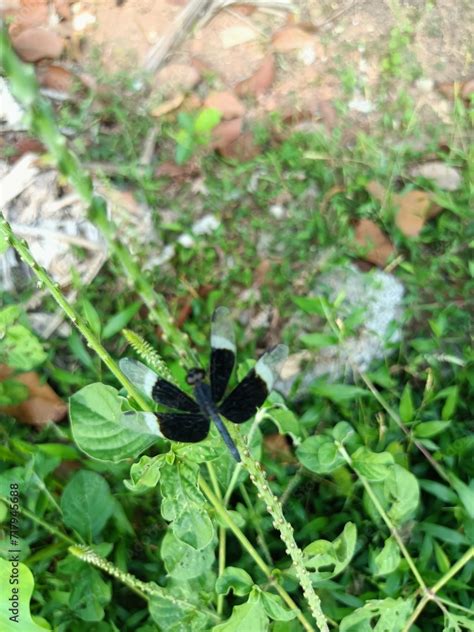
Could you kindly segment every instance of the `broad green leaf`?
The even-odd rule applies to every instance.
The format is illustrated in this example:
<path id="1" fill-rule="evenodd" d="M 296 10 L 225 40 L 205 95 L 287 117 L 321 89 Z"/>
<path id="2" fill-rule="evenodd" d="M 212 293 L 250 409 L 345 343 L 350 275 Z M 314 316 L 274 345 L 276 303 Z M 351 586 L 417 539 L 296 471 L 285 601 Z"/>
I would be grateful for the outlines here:
<path id="1" fill-rule="evenodd" d="M 474 519 L 474 489 L 468 486 L 464 483 L 451 472 L 448 472 L 448 477 L 451 484 L 454 489 L 458 495 L 469 517 Z"/>
<path id="2" fill-rule="evenodd" d="M 73 437 L 79 448 L 92 457 L 100 460 L 117 462 L 137 456 L 151 445 L 160 434 L 158 424 L 156 424 L 156 436 L 152 435 L 153 429 L 149 428 L 149 434 L 144 434 L 147 428 L 146 423 L 139 423 L 144 420 L 143 413 L 125 413 L 121 411 L 129 406 L 127 400 L 119 395 L 115 388 L 98 383 L 94 383 L 85 387 L 73 395 L 70 399 L 70 415 Z"/>
<path id="3" fill-rule="evenodd" d="M 88 566 L 84 566 L 79 572 L 74 575 L 74 580 L 69 600 L 69 607 L 81 620 L 91 622 L 103 621 L 104 616 L 104 607 L 110 602 L 112 594 L 110 584 L 104 581 L 100 572 L 95 568 Z"/>
<path id="4" fill-rule="evenodd" d="M 306 547 L 303 552 L 304 558 L 304 563 L 307 568 L 315 570 L 311 573 L 313 581 L 332 578 L 344 570 L 352 558 L 354 553 L 357 539 L 357 529 L 354 523 L 348 522 L 345 526 L 343 532 L 332 542 L 323 539 L 314 541 Z M 330 570 L 327 569 L 328 566 L 333 568 Z"/>
<path id="5" fill-rule="evenodd" d="M 210 569 L 214 562 L 214 550 L 212 542 L 206 549 L 198 550 L 179 540 L 175 536 L 170 530 L 164 536 L 161 547 L 161 555 L 166 569 L 170 576 L 178 580 L 189 580 L 198 577 Z"/>
<path id="6" fill-rule="evenodd" d="M 278 427 L 280 434 L 288 434 L 298 441 L 302 433 L 301 427 L 296 416 L 289 410 L 285 407 L 279 407 L 277 408 L 273 408 L 268 411 L 268 417 L 272 419 Z"/>
<path id="7" fill-rule="evenodd" d="M 0 599 L 0 629 L 6 632 L 17 630 L 23 632 L 44 632 L 45 628 L 51 630 L 51 627 L 43 627 L 34 622 L 30 613 L 30 602 L 34 587 L 34 579 L 32 573 L 26 565 L 20 562 L 13 566 L 12 562 L 0 557 L 0 593 L 2 597 Z"/>
<path id="8" fill-rule="evenodd" d="M 390 469 L 390 474 L 384 481 L 384 495 L 389 504 L 390 508 L 387 512 L 389 516 L 395 523 L 400 524 L 404 522 L 412 516 L 418 507 L 420 494 L 418 482 L 415 476 L 409 471 L 395 463 Z"/>
<path id="9" fill-rule="evenodd" d="M 234 607 L 231 616 L 227 621 L 212 628 L 213 632 L 240 632 L 244 631 L 259 632 L 267 632 L 269 621 L 262 603 L 260 590 L 255 587 L 250 594 L 247 602 L 243 604 Z"/>
<path id="10" fill-rule="evenodd" d="M 340 623 L 339 632 L 400 632 L 412 613 L 413 609 L 413 604 L 412 600 L 386 598 L 383 600 L 370 600 L 362 607 L 344 618 Z"/>
<path id="11" fill-rule="evenodd" d="M 404 389 L 400 400 L 399 409 L 400 418 L 404 423 L 408 423 L 412 421 L 414 416 L 414 408 L 412 398 L 411 388 L 409 383 L 407 383 Z"/>
<path id="12" fill-rule="evenodd" d="M 197 550 L 205 549 L 210 543 L 214 535 L 214 528 L 212 522 L 204 508 L 206 504 L 206 500 L 199 488 L 198 482 L 199 466 L 178 461 L 171 466 L 163 468 L 160 483 L 160 487 L 163 498 L 161 505 L 161 513 L 164 519 L 171 523 L 172 530 L 177 539 Z"/>
<path id="13" fill-rule="evenodd" d="M 416 437 L 424 439 L 433 437 L 439 434 L 445 430 L 451 423 L 451 421 L 430 421 L 419 423 L 414 429 L 414 433 Z"/>
<path id="14" fill-rule="evenodd" d="M 0 310 L 0 339 L 5 336 L 6 328 L 14 323 L 20 318 L 22 311 L 21 307 L 18 305 L 11 305 Z"/>
<path id="15" fill-rule="evenodd" d="M 296 617 L 296 611 L 288 608 L 280 596 L 267 592 L 261 592 L 261 601 L 268 617 L 273 620 L 278 621 L 290 621 Z"/>
<path id="16" fill-rule="evenodd" d="M 360 397 L 364 397 L 370 395 L 370 392 L 360 387 L 344 384 L 336 384 L 322 382 L 315 384 L 311 387 L 311 392 L 318 396 L 327 398 L 336 403 L 346 402 Z"/>
<path id="17" fill-rule="evenodd" d="M 390 574 L 397 569 L 400 562 L 400 552 L 396 541 L 393 537 L 389 537 L 385 541 L 383 549 L 374 557 L 375 574 L 377 576 Z"/>
<path id="18" fill-rule="evenodd" d="M 364 447 L 359 447 L 352 455 L 352 463 L 357 472 L 371 482 L 381 481 L 387 478 L 395 461 L 392 455 L 388 452 L 383 452 L 379 453 L 373 452 Z"/>
<path id="19" fill-rule="evenodd" d="M 88 542 L 92 542 L 101 532 L 114 510 L 114 501 L 107 481 L 97 473 L 87 470 L 83 470 L 78 472 L 73 476 L 64 489 L 61 499 L 61 507 L 63 514 L 63 520 L 66 525 L 75 530 Z"/>
<path id="20" fill-rule="evenodd" d="M 217 594 L 227 595 L 231 589 L 234 593 L 239 596 L 243 596 L 249 593 L 254 583 L 251 576 L 243 569 L 231 566 L 228 566 L 217 580 L 215 589 Z"/>
<path id="21" fill-rule="evenodd" d="M 161 468 L 166 464 L 165 455 L 160 455 L 152 457 L 143 454 L 138 463 L 134 463 L 131 467 L 130 472 L 130 480 L 124 480 L 124 485 L 131 491 L 137 493 L 142 493 L 157 486 L 161 473 Z"/>
<path id="22" fill-rule="evenodd" d="M 140 308 L 143 303 L 136 301 L 110 318 L 104 326 L 102 333 L 102 338 L 107 339 L 118 333 L 127 326 L 127 325 Z"/>
<path id="23" fill-rule="evenodd" d="M 302 334 L 300 337 L 301 342 L 307 347 L 312 348 L 323 348 L 329 346 L 334 345 L 338 343 L 338 339 L 336 335 L 331 333 L 310 333 L 308 334 Z"/>
<path id="24" fill-rule="evenodd" d="M 309 470 L 319 474 L 326 474 L 332 472 L 346 462 L 340 454 L 332 438 L 325 435 L 311 436 L 300 444 L 296 451 L 299 461 Z"/>
<path id="25" fill-rule="evenodd" d="M 342 444 L 346 442 L 352 437 L 354 436 L 355 432 L 352 426 L 348 422 L 342 421 L 336 424 L 332 431 L 332 434 L 335 440 Z"/>

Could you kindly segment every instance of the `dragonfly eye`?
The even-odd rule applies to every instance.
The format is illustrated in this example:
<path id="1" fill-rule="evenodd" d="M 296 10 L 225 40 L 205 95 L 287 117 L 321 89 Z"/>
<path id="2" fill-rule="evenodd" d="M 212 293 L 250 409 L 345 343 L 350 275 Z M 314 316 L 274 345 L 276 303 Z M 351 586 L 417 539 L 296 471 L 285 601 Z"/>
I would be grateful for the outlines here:
<path id="1" fill-rule="evenodd" d="M 194 385 L 202 381 L 205 377 L 205 372 L 203 369 L 199 368 L 191 368 L 187 374 L 186 380 L 187 384 L 192 385 Z"/>

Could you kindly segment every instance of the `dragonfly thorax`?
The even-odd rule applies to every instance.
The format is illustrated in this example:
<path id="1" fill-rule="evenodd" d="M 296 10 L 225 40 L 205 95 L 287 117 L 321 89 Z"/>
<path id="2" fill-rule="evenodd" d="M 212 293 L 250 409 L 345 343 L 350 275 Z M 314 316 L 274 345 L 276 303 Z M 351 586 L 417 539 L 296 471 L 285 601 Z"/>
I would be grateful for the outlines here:
<path id="1" fill-rule="evenodd" d="M 188 371 L 186 379 L 187 384 L 194 386 L 198 385 L 204 380 L 206 373 L 202 368 L 193 368 Z"/>

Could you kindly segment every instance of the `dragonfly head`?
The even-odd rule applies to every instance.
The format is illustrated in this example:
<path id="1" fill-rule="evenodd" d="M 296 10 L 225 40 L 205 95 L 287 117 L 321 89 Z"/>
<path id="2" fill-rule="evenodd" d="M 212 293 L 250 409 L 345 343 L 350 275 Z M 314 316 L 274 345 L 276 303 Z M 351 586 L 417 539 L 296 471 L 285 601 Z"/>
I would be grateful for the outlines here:
<path id="1" fill-rule="evenodd" d="M 186 379 L 187 384 L 194 386 L 203 381 L 206 375 L 205 371 L 201 368 L 193 368 L 188 371 Z"/>

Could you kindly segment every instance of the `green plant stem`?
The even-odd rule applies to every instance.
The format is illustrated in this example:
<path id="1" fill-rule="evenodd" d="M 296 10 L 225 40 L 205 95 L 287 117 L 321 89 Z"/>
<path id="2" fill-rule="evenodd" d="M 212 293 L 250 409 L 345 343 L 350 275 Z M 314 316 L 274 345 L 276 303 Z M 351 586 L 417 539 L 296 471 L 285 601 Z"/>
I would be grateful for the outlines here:
<path id="1" fill-rule="evenodd" d="M 36 261 L 30 251 L 26 242 L 16 237 L 6 219 L 0 213 L 0 234 L 18 253 L 20 257 L 32 270 L 36 276 L 40 285 L 46 288 L 58 305 L 84 337 L 88 345 L 99 357 L 121 384 L 125 387 L 129 394 L 144 411 L 149 410 L 147 403 L 140 393 L 121 371 L 116 363 L 108 353 L 80 315 L 74 309 L 63 295 L 58 285 L 54 283 L 45 270 Z"/>
<path id="2" fill-rule="evenodd" d="M 342 444 L 338 442 L 336 442 L 339 451 L 347 463 L 355 473 L 362 484 L 366 492 L 391 533 L 394 537 L 413 574 L 424 593 L 428 589 L 411 556 L 406 548 L 398 531 L 390 519 L 380 503 L 377 497 L 366 478 L 359 474 L 353 466 L 352 459 Z"/>
<path id="3" fill-rule="evenodd" d="M 218 531 L 219 542 L 218 565 L 218 577 L 220 577 L 224 572 L 226 564 L 226 530 L 223 526 L 219 526 Z M 206 462 L 207 468 L 214 492 L 219 502 L 222 503 L 222 496 L 215 470 L 211 462 Z M 216 608 L 219 615 L 222 614 L 224 606 L 224 594 L 218 594 Z"/>
<path id="4" fill-rule="evenodd" d="M 236 537 L 237 539 L 266 577 L 268 581 L 275 589 L 290 608 L 295 611 L 298 619 L 302 624 L 305 630 L 309 632 L 315 630 L 311 625 L 290 596 L 276 580 L 272 574 L 272 570 L 259 555 L 252 544 L 241 530 L 235 523 L 227 511 L 218 498 L 211 489 L 203 477 L 199 477 L 199 484 L 202 490 L 213 506 L 216 512 L 223 521 Z"/>
<path id="5" fill-rule="evenodd" d="M 273 518 L 273 525 L 279 532 L 282 540 L 286 546 L 286 551 L 292 560 L 295 572 L 311 611 L 321 632 L 329 632 L 328 623 L 321 607 L 321 602 L 312 585 L 310 576 L 304 565 L 302 550 L 296 544 L 293 533 L 293 528 L 284 517 L 282 506 L 269 487 L 264 470 L 261 464 L 253 460 L 239 432 L 234 432 L 233 437 L 239 450 L 243 465 L 249 473 L 252 482 L 258 490 L 258 496 L 265 504 L 267 511 Z"/>
<path id="6" fill-rule="evenodd" d="M 443 576 L 433 587 L 425 591 L 417 607 L 404 627 L 403 632 L 408 632 L 419 616 L 428 602 L 432 600 L 438 601 L 436 597 L 437 592 L 474 557 L 474 547 L 471 547 Z"/>
<path id="7" fill-rule="evenodd" d="M 194 604 L 174 597 L 171 592 L 161 587 L 154 583 L 146 583 L 141 581 L 131 574 L 123 571 L 98 554 L 89 547 L 74 545 L 69 547 L 69 552 L 83 561 L 96 567 L 110 575 L 118 580 L 144 599 L 148 601 L 154 597 L 169 601 L 175 606 L 183 610 L 193 610 L 197 612 L 203 612 L 216 622 L 220 622 L 220 618 L 215 612 L 201 607 L 197 608 Z"/>
<path id="8" fill-rule="evenodd" d="M 415 444 L 418 449 L 425 457 L 441 478 L 450 483 L 450 479 L 443 469 L 433 458 L 426 448 L 415 439 L 412 434 L 402 421 L 401 419 L 394 409 L 390 407 L 390 406 L 385 399 L 377 390 L 372 382 L 365 373 L 359 372 L 360 376 L 376 400 L 380 403 L 387 413 L 411 441 Z"/>
<path id="9" fill-rule="evenodd" d="M 149 318 L 161 328 L 163 340 L 171 345 L 182 360 L 190 356 L 195 361 L 195 357 L 186 334 L 176 328 L 163 297 L 155 292 L 127 247 L 117 240 L 118 228 L 108 216 L 106 200 L 102 196 L 95 194 L 92 180 L 89 174 L 82 166 L 76 155 L 68 148 L 65 137 L 61 133 L 55 121 L 54 113 L 49 103 L 40 95 L 33 67 L 20 61 L 12 47 L 5 27 L 0 32 L 0 61 L 14 96 L 25 109 L 25 121 L 31 133 L 39 138 L 47 148 L 58 169 L 68 180 L 88 208 L 88 217 L 101 231 L 111 252 L 121 265 L 131 285 L 138 291 L 149 310 Z"/>

